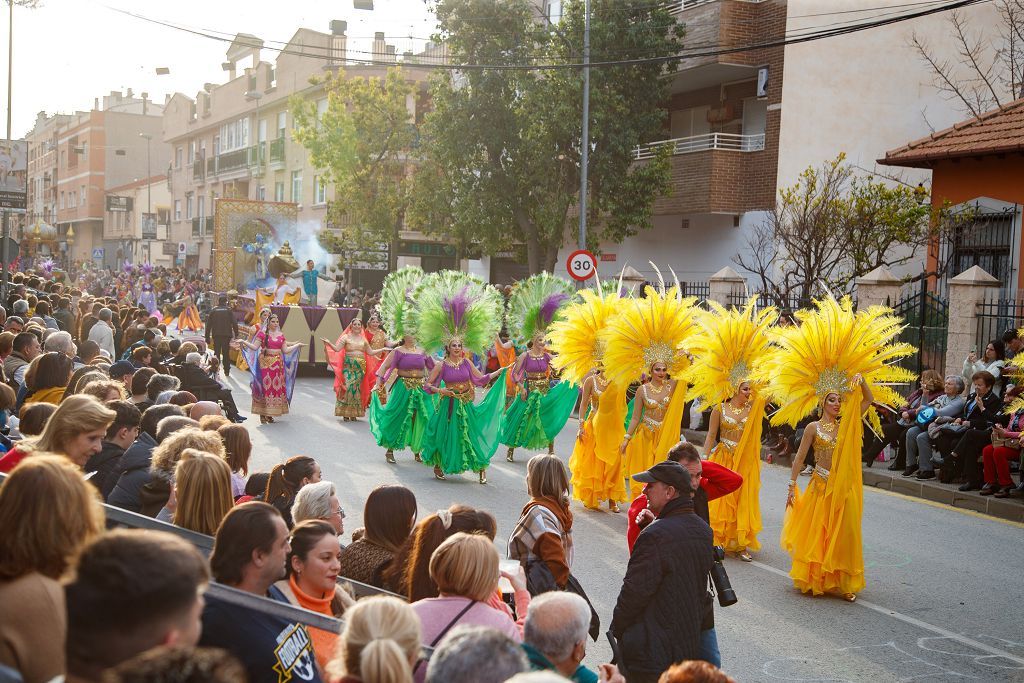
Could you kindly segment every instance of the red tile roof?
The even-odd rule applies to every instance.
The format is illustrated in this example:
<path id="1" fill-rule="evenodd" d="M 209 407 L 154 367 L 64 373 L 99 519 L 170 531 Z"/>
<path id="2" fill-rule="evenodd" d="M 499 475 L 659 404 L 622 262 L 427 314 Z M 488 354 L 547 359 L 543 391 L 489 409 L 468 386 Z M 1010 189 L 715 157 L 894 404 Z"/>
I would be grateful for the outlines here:
<path id="1" fill-rule="evenodd" d="M 882 164 L 897 166 L 925 168 L 930 167 L 937 160 L 1024 152 L 1024 99 L 1019 99 L 969 120 L 958 123 L 951 127 L 886 153 L 885 158 L 877 160 Z"/>

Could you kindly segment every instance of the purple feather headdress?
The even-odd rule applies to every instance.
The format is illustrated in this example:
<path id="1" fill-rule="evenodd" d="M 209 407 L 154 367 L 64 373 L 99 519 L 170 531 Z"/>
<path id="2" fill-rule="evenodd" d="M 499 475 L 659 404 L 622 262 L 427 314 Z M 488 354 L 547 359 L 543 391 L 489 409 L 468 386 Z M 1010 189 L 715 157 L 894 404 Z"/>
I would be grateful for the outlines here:
<path id="1" fill-rule="evenodd" d="M 541 328 L 545 328 L 551 323 L 561 306 L 571 298 L 568 294 L 559 292 L 551 295 L 546 298 L 542 304 L 538 312 L 538 322 Z"/>
<path id="2" fill-rule="evenodd" d="M 135 267 L 130 261 L 125 261 L 122 267 L 123 271 L 127 274 L 131 274 L 135 272 Z"/>
<path id="3" fill-rule="evenodd" d="M 462 327 L 466 310 L 470 302 L 469 295 L 469 286 L 467 285 L 461 288 L 452 298 L 444 300 L 444 310 L 448 315 L 454 329 L 451 331 L 454 332 Z"/>
<path id="4" fill-rule="evenodd" d="M 47 276 L 51 276 L 56 265 L 55 261 L 51 258 L 47 258 L 40 263 L 40 267 Z"/>
<path id="5" fill-rule="evenodd" d="M 142 264 L 141 269 L 146 276 L 150 276 L 153 270 L 153 267 L 151 263 L 147 261 Z"/>

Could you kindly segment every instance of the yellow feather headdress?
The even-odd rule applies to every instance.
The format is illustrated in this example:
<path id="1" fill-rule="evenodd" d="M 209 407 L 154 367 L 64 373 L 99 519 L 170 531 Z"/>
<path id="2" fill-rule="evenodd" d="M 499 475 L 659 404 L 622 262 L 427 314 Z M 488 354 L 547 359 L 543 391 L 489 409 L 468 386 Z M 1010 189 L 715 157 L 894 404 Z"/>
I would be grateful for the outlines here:
<path id="1" fill-rule="evenodd" d="M 703 405 L 716 405 L 735 395 L 743 381 L 754 381 L 754 368 L 765 359 L 771 347 L 767 331 L 778 318 L 776 308 L 769 307 L 756 311 L 757 296 L 750 298 L 742 310 L 734 308 L 727 309 L 711 299 L 707 302 L 711 311 L 698 311 L 697 320 L 700 330 L 688 347 L 695 358 L 686 379 L 691 383 L 690 398 L 701 400 Z"/>
<path id="2" fill-rule="evenodd" d="M 621 300 L 616 293 L 602 295 L 590 289 L 579 291 L 579 298 L 565 308 L 562 313 L 563 318 L 552 323 L 548 333 L 549 341 L 548 347 L 554 355 L 552 363 L 561 373 L 562 378 L 580 386 L 588 374 L 597 367 L 603 354 L 603 344 L 598 338 L 610 319 L 617 313 Z"/>
<path id="3" fill-rule="evenodd" d="M 894 340 L 903 328 L 902 321 L 886 306 L 872 306 L 855 312 L 848 296 L 839 301 L 830 296 L 814 302 L 815 308 L 795 312 L 799 325 L 775 328 L 769 332 L 775 348 L 756 369 L 757 378 L 764 382 L 773 401 L 782 406 L 772 417 L 772 424 L 788 423 L 795 426 L 800 419 L 813 412 L 829 393 L 847 394 L 852 389 L 851 380 L 859 373 L 870 385 L 876 403 L 892 406 L 902 404 L 903 398 L 889 385 L 914 381 L 915 374 L 892 363 L 913 353 L 914 346 Z M 879 432 L 878 417 L 874 411 L 868 411 L 872 426 Z"/>
<path id="4" fill-rule="evenodd" d="M 1003 373 L 1009 375 L 1010 382 L 1015 385 L 1020 385 L 1024 380 L 1024 370 L 1021 369 L 1017 362 L 1008 362 L 1008 366 L 1012 369 L 1008 372 L 1004 366 Z M 1019 411 L 1024 410 L 1024 392 L 1004 406 L 1003 411 L 1006 414 L 1012 414 Z M 1019 338 L 1024 339 L 1024 328 L 1016 330 Z"/>
<path id="5" fill-rule="evenodd" d="M 614 316 L 600 335 L 605 344 L 603 359 L 606 377 L 615 384 L 626 386 L 635 381 L 656 362 L 665 362 L 672 377 L 680 377 L 689 367 L 690 361 L 687 355 L 688 342 L 697 331 L 695 297 L 681 298 L 678 286 L 661 292 L 648 285 L 644 298 L 625 299 L 621 301 L 618 315 Z"/>

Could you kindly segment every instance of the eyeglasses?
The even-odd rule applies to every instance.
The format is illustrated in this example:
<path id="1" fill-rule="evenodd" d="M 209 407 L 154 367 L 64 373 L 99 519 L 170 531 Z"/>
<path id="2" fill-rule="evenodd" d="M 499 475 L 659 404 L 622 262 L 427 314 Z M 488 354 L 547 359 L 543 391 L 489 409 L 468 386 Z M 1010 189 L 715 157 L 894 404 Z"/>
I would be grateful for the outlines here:
<path id="1" fill-rule="evenodd" d="M 343 509 L 339 507 L 337 510 L 331 510 L 330 516 L 340 516 L 341 520 L 347 518 Z"/>

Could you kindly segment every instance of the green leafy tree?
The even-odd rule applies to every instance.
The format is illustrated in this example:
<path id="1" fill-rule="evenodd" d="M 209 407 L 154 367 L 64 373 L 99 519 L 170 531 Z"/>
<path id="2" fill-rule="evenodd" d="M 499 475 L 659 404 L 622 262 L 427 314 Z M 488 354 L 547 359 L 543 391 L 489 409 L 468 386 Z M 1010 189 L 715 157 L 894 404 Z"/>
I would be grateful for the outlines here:
<path id="1" fill-rule="evenodd" d="M 908 263 L 952 231 L 965 229 L 971 218 L 964 214 L 952 215 L 948 207 L 932 208 L 927 189 L 896 182 L 885 182 L 870 174 L 859 174 L 847 161 L 844 153 L 818 167 L 812 166 L 803 171 L 794 185 L 781 189 L 776 205 L 764 221 L 752 230 L 747 240 L 746 250 L 733 258 L 734 262 L 758 278 L 762 290 L 784 308 L 793 300 L 805 301 L 827 289 L 837 293 L 850 291 L 856 279 L 881 266 L 892 267 Z M 940 275 L 949 264 L 938 263 L 936 272 L 923 273 L 921 277 Z"/>
<path id="2" fill-rule="evenodd" d="M 327 98 L 326 111 L 319 115 L 314 99 L 294 96 L 290 104 L 296 121 L 294 138 L 309 151 L 311 162 L 322 174 L 323 181 L 335 184 L 335 198 L 328 206 L 329 221 L 342 226 L 340 242 L 350 249 L 364 250 L 382 242 L 390 244 L 390 269 L 396 268 L 396 245 L 408 205 L 411 180 L 410 158 L 416 141 L 414 119 L 407 106 L 407 98 L 413 91 L 413 84 L 406 79 L 400 67 L 389 68 L 385 77 L 351 77 L 339 72 L 314 81 L 323 85 Z"/>
<path id="3" fill-rule="evenodd" d="M 582 76 L 579 69 L 514 70 L 468 68 L 462 72 L 437 74 L 431 84 L 433 110 L 426 116 L 409 222 L 425 231 L 439 233 L 461 244 L 476 244 L 488 254 L 524 244 L 530 273 L 553 269 L 559 252 L 578 217 L 581 145 Z M 588 243 L 594 248 L 601 239 L 620 241 L 651 225 L 654 199 L 669 190 L 669 162 L 666 150 L 648 162 L 634 162 L 635 145 L 661 137 L 666 96 L 665 64 L 648 63 L 591 69 L 590 110 L 591 151 L 588 172 Z M 471 64 L 536 64 L 579 63 L 582 59 L 584 4 L 577 0 L 564 3 L 563 16 L 557 26 L 540 21 L 530 0 L 438 0 L 435 7 L 440 36 L 456 62 Z M 594 0 L 591 4 L 591 47 L 594 61 L 667 56 L 679 52 L 682 29 L 663 5 L 645 0 Z"/>

